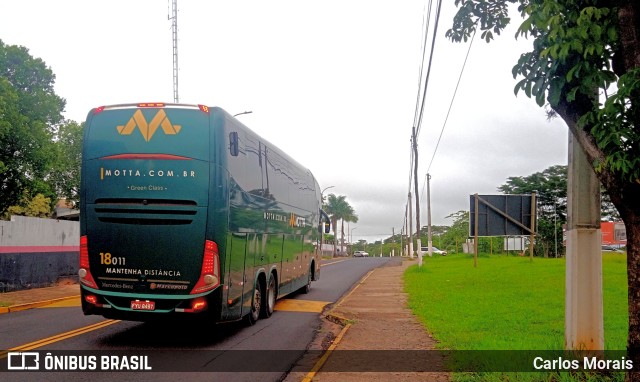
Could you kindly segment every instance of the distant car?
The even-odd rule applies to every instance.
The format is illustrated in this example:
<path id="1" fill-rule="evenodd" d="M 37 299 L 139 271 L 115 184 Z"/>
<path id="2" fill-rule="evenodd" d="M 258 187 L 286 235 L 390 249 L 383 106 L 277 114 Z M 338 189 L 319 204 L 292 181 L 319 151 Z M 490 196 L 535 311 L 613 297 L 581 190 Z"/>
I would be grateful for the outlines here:
<path id="1" fill-rule="evenodd" d="M 608 245 L 602 245 L 601 250 L 603 251 L 620 252 L 622 251 L 618 248 Z"/>
<path id="2" fill-rule="evenodd" d="M 443 250 L 441 250 L 436 247 L 431 247 L 432 249 L 432 253 L 444 256 L 448 255 L 447 254 L 447 252 Z M 428 254 L 428 247 L 421 247 L 423 254 Z"/>
<path id="3" fill-rule="evenodd" d="M 353 257 L 367 257 L 370 255 L 367 252 L 363 251 L 356 251 L 353 253 Z"/>

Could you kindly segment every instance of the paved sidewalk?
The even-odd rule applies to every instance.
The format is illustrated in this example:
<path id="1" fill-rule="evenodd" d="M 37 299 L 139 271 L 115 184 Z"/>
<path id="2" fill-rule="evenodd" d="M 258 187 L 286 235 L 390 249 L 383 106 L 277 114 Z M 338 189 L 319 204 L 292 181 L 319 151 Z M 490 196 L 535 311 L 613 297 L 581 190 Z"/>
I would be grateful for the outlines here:
<path id="1" fill-rule="evenodd" d="M 403 275 L 406 268 L 417 263 L 405 259 L 402 265 L 398 264 L 375 269 L 358 284 L 328 312 L 326 322 L 319 331 L 327 333 L 331 331 L 329 321 L 336 321 L 346 325 L 332 342 L 332 351 L 326 361 L 316 373 L 294 373 L 285 379 L 286 382 L 298 380 L 320 382 L 359 381 L 450 381 L 450 373 L 442 372 L 367 372 L 359 371 L 383 357 L 390 356 L 395 361 L 396 357 L 412 356 L 406 352 L 392 352 L 396 350 L 434 350 L 436 343 L 407 306 L 407 296 L 404 292 Z M 437 370 L 442 369 L 443 360 L 439 358 L 425 369 Z M 377 350 L 381 352 L 357 352 L 353 350 Z M 338 372 L 328 372 L 333 368 L 342 369 Z M 412 365 L 406 368 L 412 370 Z M 358 369 L 353 371 L 343 369 Z"/>
<path id="2" fill-rule="evenodd" d="M 49 305 L 56 302 L 70 299 L 79 298 L 80 294 L 80 288 L 79 284 L 71 283 L 66 283 L 51 287 L 39 288 L 0 293 L 0 314 L 23 310 L 43 306 Z"/>

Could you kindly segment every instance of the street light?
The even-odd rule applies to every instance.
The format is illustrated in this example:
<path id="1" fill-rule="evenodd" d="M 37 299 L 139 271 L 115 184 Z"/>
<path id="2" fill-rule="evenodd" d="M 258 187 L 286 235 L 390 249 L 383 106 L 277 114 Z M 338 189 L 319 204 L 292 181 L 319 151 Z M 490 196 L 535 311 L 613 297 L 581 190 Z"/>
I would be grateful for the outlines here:
<path id="1" fill-rule="evenodd" d="M 333 188 L 336 186 L 331 186 L 324 188 L 321 192 L 321 196 L 323 196 L 324 191 L 328 190 L 327 189 Z"/>
<path id="2" fill-rule="evenodd" d="M 250 114 L 253 112 L 251 111 L 243 111 L 245 112 L 238 113 L 233 115 L 233 117 L 234 117 L 245 114 Z"/>
<path id="3" fill-rule="evenodd" d="M 325 188 L 321 191 L 321 203 L 324 204 L 324 197 L 323 195 L 326 190 L 332 188 L 336 186 L 330 186 Z"/>

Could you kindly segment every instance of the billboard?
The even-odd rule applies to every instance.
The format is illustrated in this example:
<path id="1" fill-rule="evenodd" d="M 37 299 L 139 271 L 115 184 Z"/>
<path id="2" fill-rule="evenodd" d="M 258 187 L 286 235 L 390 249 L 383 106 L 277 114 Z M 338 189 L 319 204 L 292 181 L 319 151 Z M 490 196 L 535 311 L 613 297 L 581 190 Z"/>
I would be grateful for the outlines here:
<path id="1" fill-rule="evenodd" d="M 532 234 L 535 230 L 536 223 L 535 208 L 532 217 L 532 204 L 535 203 L 534 195 L 527 194 L 523 195 L 512 195 L 470 195 L 470 205 L 469 236 L 476 236 L 475 225 L 477 216 L 478 229 L 477 236 L 527 236 Z M 476 196 L 478 199 L 478 211 L 476 211 Z"/>

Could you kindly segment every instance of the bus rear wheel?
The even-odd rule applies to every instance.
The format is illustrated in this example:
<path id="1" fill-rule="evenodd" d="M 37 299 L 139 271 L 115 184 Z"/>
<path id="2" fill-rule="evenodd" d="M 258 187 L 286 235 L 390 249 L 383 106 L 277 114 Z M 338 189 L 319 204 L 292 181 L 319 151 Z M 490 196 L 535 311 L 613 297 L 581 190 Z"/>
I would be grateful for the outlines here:
<path id="1" fill-rule="evenodd" d="M 307 281 L 306 285 L 299 289 L 301 293 L 306 294 L 310 292 L 311 288 L 312 275 L 313 269 L 313 265 L 312 265 L 308 272 Z"/>
<path id="2" fill-rule="evenodd" d="M 261 318 L 267 318 L 271 316 L 274 310 L 276 298 L 276 283 L 275 278 L 273 273 L 269 276 L 269 280 L 266 287 L 264 304 L 262 305 Z"/>
<path id="3" fill-rule="evenodd" d="M 249 313 L 246 317 L 246 321 L 248 325 L 252 325 L 256 323 L 260 315 L 261 308 L 263 303 L 262 302 L 262 289 L 259 280 L 256 280 L 256 282 L 253 293 L 252 300 L 251 308 Z"/>

